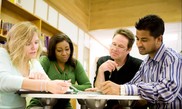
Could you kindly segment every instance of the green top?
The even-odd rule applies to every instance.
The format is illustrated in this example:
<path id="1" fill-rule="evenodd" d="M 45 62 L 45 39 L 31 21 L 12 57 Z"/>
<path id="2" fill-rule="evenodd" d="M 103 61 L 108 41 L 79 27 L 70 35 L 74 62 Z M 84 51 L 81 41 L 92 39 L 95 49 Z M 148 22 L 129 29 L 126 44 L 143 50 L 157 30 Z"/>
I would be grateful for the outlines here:
<path id="1" fill-rule="evenodd" d="M 55 61 L 50 61 L 47 56 L 44 56 L 40 57 L 40 62 L 43 68 L 51 80 L 68 80 L 70 79 L 73 86 L 80 90 L 82 90 L 82 91 L 88 88 L 91 88 L 91 84 L 86 74 L 86 73 L 81 64 L 77 59 L 76 61 L 76 65 L 75 70 L 72 66 L 68 65 L 65 66 L 65 70 L 63 72 L 62 69 L 57 65 L 59 64 Z M 30 102 L 30 106 L 29 104 L 28 109 L 29 107 L 38 106 L 42 106 L 37 99 L 32 99 Z"/>

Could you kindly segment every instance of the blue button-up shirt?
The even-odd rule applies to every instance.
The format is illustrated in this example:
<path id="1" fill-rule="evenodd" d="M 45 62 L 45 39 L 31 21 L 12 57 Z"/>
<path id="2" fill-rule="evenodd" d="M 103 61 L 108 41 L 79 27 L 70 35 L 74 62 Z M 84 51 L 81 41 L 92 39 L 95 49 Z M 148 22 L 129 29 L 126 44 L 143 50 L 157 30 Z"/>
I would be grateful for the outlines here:
<path id="1" fill-rule="evenodd" d="M 140 67 L 139 71 L 137 72 L 135 76 L 129 83 L 124 85 L 125 89 L 126 95 L 140 95 L 140 96 L 148 101 L 153 104 L 152 108 L 157 109 L 182 109 L 182 57 L 180 54 L 169 48 L 166 48 L 163 43 L 153 59 L 150 59 L 149 56 L 146 58 Z"/>

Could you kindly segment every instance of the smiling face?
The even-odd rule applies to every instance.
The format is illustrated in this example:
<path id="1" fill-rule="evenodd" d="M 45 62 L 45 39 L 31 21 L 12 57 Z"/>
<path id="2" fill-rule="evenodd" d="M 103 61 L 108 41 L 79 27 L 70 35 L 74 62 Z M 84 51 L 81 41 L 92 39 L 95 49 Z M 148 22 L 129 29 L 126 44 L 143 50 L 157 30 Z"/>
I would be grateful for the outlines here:
<path id="1" fill-rule="evenodd" d="M 162 42 L 162 36 L 155 38 L 152 36 L 151 36 L 149 31 L 145 30 L 137 30 L 136 33 L 136 39 L 137 37 L 136 45 L 138 46 L 139 52 L 141 55 L 150 54 L 148 55 L 152 58 L 154 57 Z"/>
<path id="2" fill-rule="evenodd" d="M 24 53 L 26 53 L 26 58 L 29 60 L 33 58 L 36 58 L 37 54 L 37 52 L 39 48 L 40 44 L 39 46 L 39 38 L 37 33 L 34 33 L 32 40 L 29 42 L 27 42 L 24 48 Z"/>
<path id="3" fill-rule="evenodd" d="M 128 43 L 128 39 L 122 35 L 118 34 L 117 34 L 113 37 L 112 42 L 112 43 L 110 47 L 110 56 L 115 60 L 120 60 L 126 57 L 128 54 L 130 50 L 127 48 Z"/>
<path id="4" fill-rule="evenodd" d="M 70 56 L 70 52 L 71 54 L 69 43 L 64 40 L 64 41 L 57 43 L 56 46 L 55 53 L 57 61 L 61 63 L 66 63 L 68 60 Z"/>

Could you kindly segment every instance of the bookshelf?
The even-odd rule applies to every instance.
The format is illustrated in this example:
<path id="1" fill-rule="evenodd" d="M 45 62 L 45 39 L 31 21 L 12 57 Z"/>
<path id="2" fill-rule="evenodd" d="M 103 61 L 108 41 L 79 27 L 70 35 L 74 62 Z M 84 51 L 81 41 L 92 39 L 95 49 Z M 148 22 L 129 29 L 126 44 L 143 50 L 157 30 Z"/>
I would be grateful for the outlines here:
<path id="1" fill-rule="evenodd" d="M 59 33 L 63 33 L 58 29 L 56 28 L 51 25 L 46 21 L 39 17 L 34 14 L 31 13 L 23 8 L 19 5 L 18 5 L 14 3 L 10 1 L 12 0 L 0 0 L 0 19 L 1 21 L 10 23 L 14 24 L 18 22 L 25 21 L 30 21 L 36 25 L 39 29 L 41 33 L 41 40 L 44 46 L 46 46 L 46 44 L 44 43 L 47 38 L 53 36 L 53 35 Z M 1 24 L 0 29 L 0 42 L 2 42 L 6 41 L 6 36 L 7 35 L 3 34 L 3 27 Z M 71 100 L 71 102 L 73 105 L 73 107 L 76 107 L 76 100 Z M 76 52 L 74 54 L 77 59 L 77 45 L 74 45 L 75 50 Z M 27 98 L 27 100 L 28 102 L 30 98 Z"/>
<path id="2" fill-rule="evenodd" d="M 38 27 L 42 34 L 46 35 L 44 36 L 49 36 L 49 37 L 53 35 L 54 34 L 61 33 L 61 31 L 56 28 L 52 26 L 46 21 L 43 20 L 37 16 L 24 9 L 20 6 L 15 4 L 8 0 L 0 0 L 0 19 L 4 21 L 2 22 L 6 22 L 14 24 L 18 22 L 25 21 L 31 21 L 33 23 Z M 3 32 L 3 28 L 1 28 L 0 35 L 0 41 L 5 41 L 6 39 L 5 33 L 4 35 Z"/>

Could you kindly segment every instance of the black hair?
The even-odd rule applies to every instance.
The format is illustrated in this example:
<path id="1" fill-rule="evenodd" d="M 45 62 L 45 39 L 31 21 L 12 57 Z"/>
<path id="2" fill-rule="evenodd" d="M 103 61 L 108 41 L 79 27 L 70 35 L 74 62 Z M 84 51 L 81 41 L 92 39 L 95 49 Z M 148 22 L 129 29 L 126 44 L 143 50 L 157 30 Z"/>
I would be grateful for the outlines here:
<path id="1" fill-rule="evenodd" d="M 141 17 L 137 23 L 136 21 L 135 28 L 138 30 L 148 30 L 150 33 L 150 35 L 156 38 L 159 37 L 159 36 L 164 34 L 165 27 L 164 26 L 164 22 L 159 16 L 155 15 L 146 15 L 148 16 L 144 16 L 142 19 Z"/>
<path id="2" fill-rule="evenodd" d="M 73 44 L 71 40 L 66 34 L 61 33 L 59 34 L 54 35 L 50 38 L 48 48 L 48 57 L 50 61 L 56 61 L 57 60 L 56 57 L 55 51 L 57 43 L 64 41 L 68 42 L 69 43 L 70 51 L 71 51 L 70 56 L 67 62 L 65 63 L 69 65 L 71 65 L 74 69 L 76 66 L 76 61 L 73 57 L 73 55 L 74 49 Z"/>

